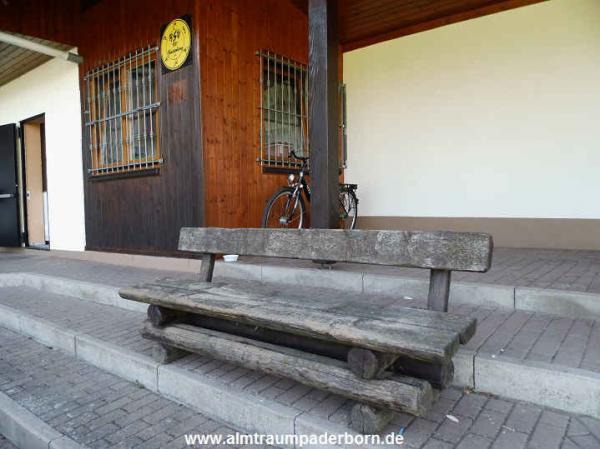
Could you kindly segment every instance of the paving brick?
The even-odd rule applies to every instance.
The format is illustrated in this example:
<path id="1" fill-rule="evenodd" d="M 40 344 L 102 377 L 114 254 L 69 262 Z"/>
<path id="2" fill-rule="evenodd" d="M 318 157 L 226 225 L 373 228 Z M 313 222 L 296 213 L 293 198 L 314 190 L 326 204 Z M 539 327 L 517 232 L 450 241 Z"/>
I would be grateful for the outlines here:
<path id="1" fill-rule="evenodd" d="M 581 435 L 569 437 L 569 440 L 580 448 L 583 449 L 598 449 L 600 446 L 600 441 L 595 438 L 591 435 Z"/>
<path id="2" fill-rule="evenodd" d="M 492 449 L 521 449 L 525 448 L 528 438 L 528 434 L 504 429 L 500 433 L 492 445 Z"/>
<path id="3" fill-rule="evenodd" d="M 421 418 L 417 418 L 408 426 L 404 434 L 406 445 L 412 448 L 417 448 L 422 446 L 424 442 L 428 440 L 435 432 L 438 425 L 435 423 Z"/>
<path id="4" fill-rule="evenodd" d="M 511 410 L 514 404 L 514 403 L 496 398 L 490 398 L 488 402 L 486 403 L 485 408 L 487 410 L 491 410 L 508 414 Z"/>
<path id="5" fill-rule="evenodd" d="M 489 410 L 484 410 L 478 416 L 471 429 L 472 433 L 492 439 L 496 437 L 507 416 L 508 412 L 500 412 Z"/>
<path id="6" fill-rule="evenodd" d="M 493 441 L 480 435 L 468 433 L 456 447 L 456 449 L 488 449 L 491 445 Z"/>
<path id="7" fill-rule="evenodd" d="M 462 397 L 452 411 L 456 414 L 466 417 L 470 418 L 475 419 L 478 415 L 487 401 L 486 397 L 482 395 L 473 395 L 467 394 Z"/>
<path id="8" fill-rule="evenodd" d="M 506 422 L 506 426 L 521 432 L 530 433 L 533 429 L 538 420 L 541 410 L 539 407 L 530 404 L 518 403 L 513 409 Z"/>
<path id="9" fill-rule="evenodd" d="M 448 419 L 445 420 L 436 431 L 436 437 L 450 443 L 458 443 L 462 438 L 470 429 L 474 421 L 470 418 L 464 417 L 459 417 L 459 422 L 457 423 Z"/>
<path id="10" fill-rule="evenodd" d="M 565 432 L 565 429 L 551 425 L 551 424 L 540 423 L 535 428 L 531 436 L 528 447 L 531 449 L 559 449 Z"/>

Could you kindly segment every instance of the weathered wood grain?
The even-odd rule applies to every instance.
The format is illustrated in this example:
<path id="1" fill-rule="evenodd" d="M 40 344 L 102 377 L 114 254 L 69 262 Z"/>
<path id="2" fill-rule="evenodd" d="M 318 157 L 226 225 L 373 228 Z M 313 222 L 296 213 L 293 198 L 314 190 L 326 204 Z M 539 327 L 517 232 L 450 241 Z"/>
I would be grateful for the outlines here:
<path id="1" fill-rule="evenodd" d="M 259 283 L 246 283 L 242 286 L 238 286 L 224 282 L 209 284 L 192 280 L 164 278 L 138 286 L 130 287 L 134 289 L 152 290 L 156 285 L 162 290 L 166 290 L 175 296 L 189 296 L 197 293 L 201 294 L 208 288 L 217 288 L 227 292 L 229 296 L 239 296 L 262 303 L 269 302 L 274 302 L 294 308 L 304 310 L 308 309 L 325 311 L 340 315 L 372 320 L 376 320 L 392 324 L 399 323 L 416 324 L 427 327 L 455 332 L 460 335 L 460 343 L 467 343 L 476 331 L 476 319 L 459 315 L 431 311 L 404 306 L 400 303 L 392 302 L 383 307 L 378 303 L 369 302 L 362 299 L 350 301 L 345 297 L 330 292 L 324 293 L 319 296 L 308 296 L 275 289 L 267 289 Z M 121 289 L 124 293 L 129 289 Z"/>
<path id="2" fill-rule="evenodd" d="M 435 322 L 444 323 L 446 314 L 437 314 L 435 319 L 430 316 L 433 312 L 408 309 L 406 315 L 413 314 L 412 318 L 407 317 L 402 320 L 389 320 L 372 317 L 352 315 L 339 308 L 324 310 L 305 306 L 305 303 L 290 303 L 279 297 L 264 297 L 244 293 L 238 290 L 208 283 L 189 283 L 183 288 L 168 284 L 152 283 L 144 286 L 121 289 L 120 294 L 123 298 L 174 309 L 219 318 L 237 321 L 272 329 L 324 340 L 330 340 L 353 347 L 360 347 L 384 353 L 396 354 L 427 361 L 435 361 L 440 363 L 450 360 L 458 348 L 461 332 L 438 326 Z M 468 318 L 465 323 L 467 328 L 472 322 Z M 426 318 L 420 321 L 418 313 Z"/>
<path id="3" fill-rule="evenodd" d="M 484 272 L 490 269 L 493 243 L 490 235 L 481 233 L 402 231 L 304 229 L 296 230 L 276 229 L 182 228 L 180 234 L 179 249 L 183 251 L 209 253 L 218 253 L 333 261 L 447 270 Z"/>
<path id="4" fill-rule="evenodd" d="M 380 353 L 361 348 L 351 348 L 348 353 L 347 360 L 349 369 L 360 378 L 367 379 L 381 378 L 386 370 L 386 369 L 390 367 L 398 357 L 397 355 Z"/>
<path id="5" fill-rule="evenodd" d="M 211 282 L 213 277 L 214 268 L 215 262 L 215 254 L 203 253 L 201 259 L 201 264 L 199 276 L 199 280 L 203 282 Z"/>
<path id="6" fill-rule="evenodd" d="M 153 325 L 157 326 L 161 326 L 173 321 L 177 319 L 181 314 L 181 313 L 173 309 L 171 309 L 154 305 L 149 305 L 147 311 L 147 316 L 149 320 Z"/>
<path id="7" fill-rule="evenodd" d="M 433 311 L 444 312 L 448 312 L 448 305 L 450 290 L 451 276 L 451 272 L 447 270 L 431 270 L 430 275 L 428 298 L 428 309 Z"/>
<path id="8" fill-rule="evenodd" d="M 247 324 L 236 321 L 228 320 L 194 314 L 186 314 L 182 322 L 208 329 L 248 338 L 291 348 L 340 360 L 346 360 L 350 347 L 331 341 L 327 341 L 265 328 Z"/>
<path id="9" fill-rule="evenodd" d="M 169 325 L 162 328 L 157 328 L 148 323 L 143 328 L 143 336 L 185 350 L 209 355 L 218 359 L 238 364 L 247 368 L 292 379 L 306 385 L 335 393 L 363 403 L 370 404 L 378 408 L 387 408 L 397 411 L 423 416 L 432 404 L 433 390 L 428 382 L 408 377 L 398 376 L 384 380 L 368 380 L 359 379 L 345 367 L 343 362 L 283 347 L 184 324 Z"/>
<path id="10" fill-rule="evenodd" d="M 338 0 L 308 0 L 308 46 L 309 50 L 308 71 L 308 114 L 310 150 L 311 193 L 312 197 L 311 214 L 311 228 L 339 228 L 340 221 L 339 214 L 339 125 L 340 115 L 339 84 L 340 72 L 338 66 L 341 60 L 338 26 Z"/>
<path id="11" fill-rule="evenodd" d="M 393 417 L 393 412 L 386 409 L 379 409 L 366 404 L 357 403 L 352 408 L 350 414 L 350 427 L 357 432 L 365 434 L 375 434 L 380 432 L 390 421 Z"/>

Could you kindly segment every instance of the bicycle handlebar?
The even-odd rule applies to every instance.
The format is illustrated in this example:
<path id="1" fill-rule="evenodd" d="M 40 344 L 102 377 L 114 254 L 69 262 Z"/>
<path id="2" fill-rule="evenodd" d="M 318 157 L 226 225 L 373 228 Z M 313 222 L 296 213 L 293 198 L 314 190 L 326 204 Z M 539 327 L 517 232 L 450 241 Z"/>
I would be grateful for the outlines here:
<path id="1" fill-rule="evenodd" d="M 290 153 L 292 157 L 301 161 L 306 161 L 310 158 L 309 157 L 305 157 L 299 156 L 295 153 L 295 150 L 291 150 Z"/>

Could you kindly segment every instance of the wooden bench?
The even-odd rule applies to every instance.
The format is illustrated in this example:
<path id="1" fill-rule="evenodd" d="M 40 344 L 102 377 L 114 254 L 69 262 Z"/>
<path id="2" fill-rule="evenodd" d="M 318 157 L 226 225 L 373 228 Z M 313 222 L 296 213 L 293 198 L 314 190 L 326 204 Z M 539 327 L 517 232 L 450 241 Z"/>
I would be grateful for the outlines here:
<path id="1" fill-rule="evenodd" d="M 492 240 L 489 235 L 476 233 L 308 229 L 303 230 L 195 228 L 183 228 L 180 233 L 179 250 L 202 254 L 200 279 L 188 281 L 165 279 L 121 290 L 120 295 L 124 298 L 149 304 L 147 321 L 142 332 L 144 336 L 158 342 L 153 356 L 161 363 L 167 363 L 189 352 L 201 353 L 338 394 L 357 401 L 351 412 L 351 425 L 355 430 L 368 433 L 377 432 L 389 419 L 393 410 L 423 416 L 436 398 L 436 391 L 451 383 L 454 371 L 452 359 L 459 347 L 473 336 L 476 326 L 474 319 L 447 313 L 452 271 L 486 272 L 491 264 Z M 366 297 L 350 300 L 342 293 L 305 296 L 294 292 L 294 287 L 272 291 L 240 287 L 212 282 L 215 258 L 219 253 L 422 268 L 431 270 L 428 298 L 428 310 L 404 307 L 400 300 L 384 307 Z"/>

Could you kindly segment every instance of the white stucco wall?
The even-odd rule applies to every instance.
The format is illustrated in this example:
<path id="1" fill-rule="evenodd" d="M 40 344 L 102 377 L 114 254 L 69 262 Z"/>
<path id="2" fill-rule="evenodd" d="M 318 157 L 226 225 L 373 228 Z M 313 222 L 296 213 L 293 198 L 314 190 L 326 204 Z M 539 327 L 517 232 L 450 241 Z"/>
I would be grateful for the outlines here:
<path id="1" fill-rule="evenodd" d="M 346 173 L 346 181 L 359 183 L 360 214 L 368 216 L 535 217 L 600 218 L 600 13 L 600 0 L 551 0 L 545 2 L 397 39 L 348 53 L 344 56 L 344 80 L 347 84 L 348 98 L 349 168 Z"/>
<path id="2" fill-rule="evenodd" d="M 54 59 L 0 88 L 0 124 L 15 123 L 45 112 L 46 149 L 50 235 L 51 249 L 82 251 L 85 245 L 84 204 L 83 188 L 80 97 L 77 65 L 65 61 Z"/>

